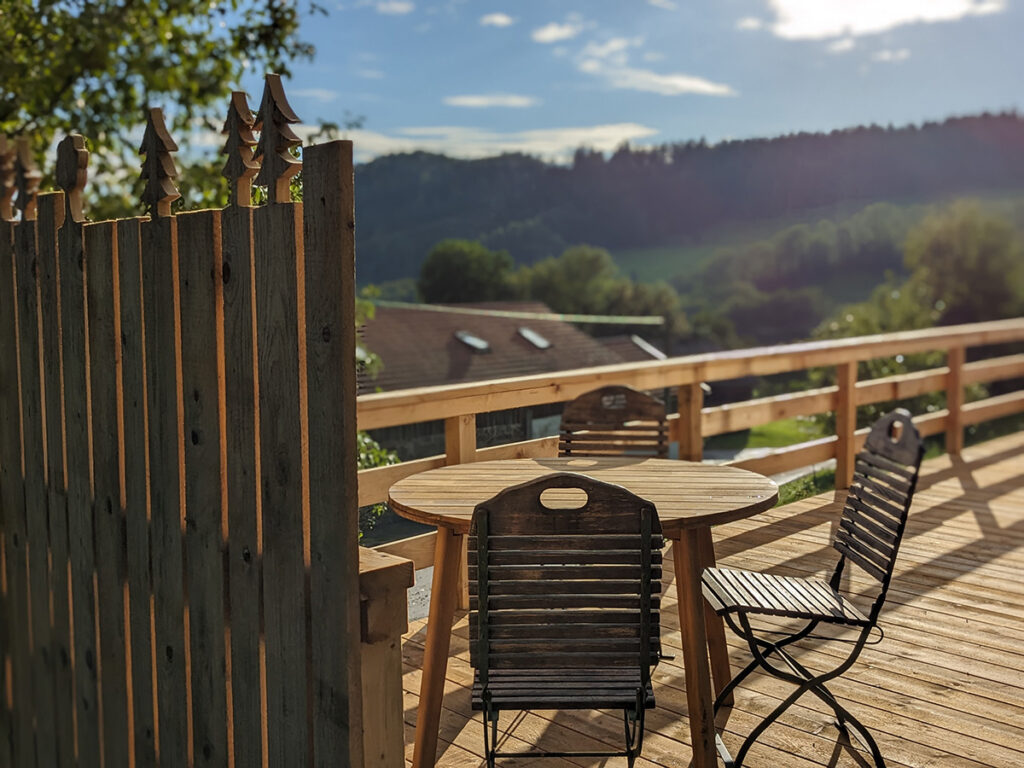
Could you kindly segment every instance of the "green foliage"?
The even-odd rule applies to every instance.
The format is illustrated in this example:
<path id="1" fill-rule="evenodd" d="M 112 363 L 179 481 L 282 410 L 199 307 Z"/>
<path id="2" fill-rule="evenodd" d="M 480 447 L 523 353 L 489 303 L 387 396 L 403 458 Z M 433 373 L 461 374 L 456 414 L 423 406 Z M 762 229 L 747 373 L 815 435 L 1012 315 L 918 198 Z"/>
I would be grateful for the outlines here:
<path id="1" fill-rule="evenodd" d="M 678 335 L 687 331 L 688 327 L 675 292 L 667 283 L 638 283 L 620 275 L 612 257 L 605 249 L 584 245 L 569 247 L 560 256 L 545 259 L 514 271 L 508 253 L 490 251 L 478 242 L 462 240 L 445 240 L 434 247 L 423 266 L 418 283 L 420 298 L 429 303 L 459 303 L 516 299 L 542 302 L 555 312 L 571 314 L 632 315 L 655 315 L 667 318 L 670 333 Z M 623 326 L 609 326 L 595 329 L 620 333 Z"/>
<path id="2" fill-rule="evenodd" d="M 939 324 L 957 324 L 1016 316 L 1024 311 L 1024 241 L 1008 220 L 983 210 L 976 201 L 959 201 L 939 213 L 928 217 L 910 233 L 906 241 L 905 262 L 912 275 L 908 283 L 926 304 L 934 308 Z"/>
<path id="3" fill-rule="evenodd" d="M 821 472 L 816 471 L 811 474 L 803 476 L 783 484 L 779 489 L 779 496 L 778 507 L 809 497 L 835 490 L 835 469 Z"/>
<path id="4" fill-rule="evenodd" d="M 169 130 L 182 141 L 193 129 L 220 130 L 229 96 L 247 67 L 287 74 L 289 61 L 312 56 L 313 48 L 299 39 L 300 0 L 6 0 L 0 13 L 0 37 L 4 42 L 4 54 L 0 61 L 0 133 L 30 136 L 39 154 L 52 144 L 58 133 L 73 130 L 87 137 L 92 154 L 90 176 L 100 181 L 86 188 L 91 200 L 104 205 L 90 207 L 91 217 L 138 212 L 137 198 L 130 191 L 137 175 L 137 129 L 144 124 L 146 107 L 164 105 Z M 216 168 L 188 169 L 187 191 L 202 190 L 200 200 L 223 186 Z M 314 1 L 303 3 L 309 12 L 326 12 Z"/>
<path id="5" fill-rule="evenodd" d="M 879 279 L 885 268 L 899 269 L 904 225 L 894 205 L 891 219 L 869 211 L 870 222 L 848 221 L 845 232 L 838 220 L 866 201 L 924 202 L 985 190 L 1020 190 L 1024 171 L 1024 154 L 1016 150 L 1024 139 L 1024 119 L 1014 113 L 968 117 L 900 129 L 862 126 L 840 131 L 706 144 L 694 141 L 653 147 L 620 146 L 611 157 L 588 149 L 577 152 L 571 167 L 551 165 L 520 154 L 477 160 L 460 160 L 421 152 L 377 158 L 356 170 L 360 217 L 360 283 L 378 282 L 416 275 L 431 245 L 446 237 L 478 239 L 490 248 L 508 250 L 518 264 L 532 264 L 561 252 L 560 244 L 591 243 L 618 253 L 653 248 L 701 248 L 710 243 L 736 244 L 730 234 L 740 229 L 748 240 L 763 240 L 784 258 L 756 276 L 761 291 L 783 285 L 791 289 L 829 283 L 841 291 L 847 281 L 836 277 L 835 267 L 856 264 Z M 682 271 L 645 273 L 622 260 L 624 272 L 637 279 L 667 278 Z M 803 224 L 778 242 L 770 236 L 775 230 Z M 864 294 L 839 296 L 840 303 L 863 299 Z M 682 293 L 690 293 L 689 279 L 675 287 Z M 753 280 L 754 275 L 741 270 L 738 277 Z"/>
<path id="6" fill-rule="evenodd" d="M 453 303 L 475 301 L 494 301 L 513 298 L 516 292 L 510 280 L 513 263 L 507 252 L 490 250 L 476 241 L 448 239 L 437 244 L 431 251 L 421 270 L 417 286 L 422 299 L 429 303 Z"/>
<path id="7" fill-rule="evenodd" d="M 361 431 L 357 434 L 358 466 L 360 470 L 400 463 L 397 454 L 380 446 L 368 433 Z M 377 504 L 359 509 L 359 536 L 361 540 L 365 533 L 373 529 L 377 522 L 387 509 L 386 504 Z"/>
<path id="8" fill-rule="evenodd" d="M 1024 241 L 1008 221 L 970 201 L 958 201 L 921 221 L 907 236 L 905 264 L 911 275 L 903 281 L 890 274 L 887 281 L 874 290 L 869 300 L 845 307 L 820 326 L 813 335 L 820 339 L 850 337 L 925 328 L 937 325 L 977 322 L 1024 314 Z M 863 380 L 937 367 L 946 362 L 941 351 L 861 361 L 858 365 L 858 378 Z M 931 393 L 907 401 L 878 403 L 858 409 L 858 425 L 865 426 L 897 405 L 904 405 L 917 414 L 945 407 L 944 393 Z M 829 368 L 810 372 L 810 386 L 823 386 L 831 382 L 835 373 Z M 968 387 L 967 395 L 971 400 L 985 395 L 982 386 Z"/>

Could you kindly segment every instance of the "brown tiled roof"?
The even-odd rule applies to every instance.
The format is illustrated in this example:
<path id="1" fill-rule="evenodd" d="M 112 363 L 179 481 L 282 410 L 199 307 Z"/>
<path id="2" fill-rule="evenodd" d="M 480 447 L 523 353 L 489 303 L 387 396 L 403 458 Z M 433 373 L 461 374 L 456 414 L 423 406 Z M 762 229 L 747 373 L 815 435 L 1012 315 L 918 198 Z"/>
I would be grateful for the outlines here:
<path id="1" fill-rule="evenodd" d="M 383 367 L 376 379 L 362 383 L 360 391 L 383 391 L 518 376 L 623 362 L 621 357 L 572 325 L 558 320 L 525 319 L 463 314 L 414 307 L 402 308 L 377 306 L 375 317 L 362 331 L 367 347 L 381 357 Z M 551 309 L 538 302 L 494 302 L 458 306 L 503 311 L 550 313 Z M 464 331 L 487 341 L 489 352 L 477 352 L 456 337 L 456 331 Z M 519 333 L 521 327 L 529 328 L 552 343 L 548 349 L 539 349 Z"/>
<path id="2" fill-rule="evenodd" d="M 664 359 L 664 354 L 660 352 L 657 344 L 653 344 L 647 340 L 635 334 L 623 334 L 599 338 L 600 343 L 619 357 L 624 362 L 642 362 L 654 359 Z M 649 350 L 643 348 L 645 344 L 659 352 L 660 356 L 652 354 Z"/>

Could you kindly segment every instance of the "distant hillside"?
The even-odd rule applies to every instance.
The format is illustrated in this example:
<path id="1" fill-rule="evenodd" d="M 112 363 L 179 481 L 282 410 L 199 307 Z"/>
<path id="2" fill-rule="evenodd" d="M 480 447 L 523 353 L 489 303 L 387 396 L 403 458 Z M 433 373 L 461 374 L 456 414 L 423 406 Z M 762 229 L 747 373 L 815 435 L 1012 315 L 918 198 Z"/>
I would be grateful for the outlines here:
<path id="1" fill-rule="evenodd" d="M 361 284 L 415 276 L 430 248 L 445 236 L 478 239 L 491 248 L 507 249 L 520 264 L 559 254 L 568 244 L 587 243 L 617 250 L 700 244 L 703 238 L 727 224 L 784 217 L 843 203 L 898 199 L 927 201 L 957 195 L 1024 189 L 1024 116 L 1009 113 L 957 118 L 905 128 L 860 127 L 823 134 L 798 134 L 775 138 L 725 142 L 710 146 L 701 141 L 642 148 L 621 147 L 610 157 L 584 149 L 578 150 L 571 167 L 551 165 L 521 154 L 469 161 L 424 153 L 384 156 L 357 168 L 358 277 Z"/>

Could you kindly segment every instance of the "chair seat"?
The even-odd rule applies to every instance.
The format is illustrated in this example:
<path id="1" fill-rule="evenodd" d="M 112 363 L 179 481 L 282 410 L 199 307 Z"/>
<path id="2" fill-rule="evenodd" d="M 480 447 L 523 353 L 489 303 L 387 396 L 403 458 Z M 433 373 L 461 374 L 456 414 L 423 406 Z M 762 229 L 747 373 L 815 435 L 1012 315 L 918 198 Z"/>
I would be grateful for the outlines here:
<path id="1" fill-rule="evenodd" d="M 870 623 L 868 618 L 825 580 L 818 578 L 802 578 L 722 568 L 707 568 L 702 575 L 702 586 L 705 597 L 718 613 L 740 612 L 863 626 Z"/>
<path id="2" fill-rule="evenodd" d="M 636 701 L 636 692 L 641 684 L 639 671 L 635 669 L 599 668 L 568 669 L 490 670 L 488 687 L 494 709 L 634 709 Z M 472 710 L 483 710 L 482 689 L 477 671 L 472 691 Z M 652 688 L 648 681 L 645 693 L 645 708 L 650 709 L 656 706 Z"/>

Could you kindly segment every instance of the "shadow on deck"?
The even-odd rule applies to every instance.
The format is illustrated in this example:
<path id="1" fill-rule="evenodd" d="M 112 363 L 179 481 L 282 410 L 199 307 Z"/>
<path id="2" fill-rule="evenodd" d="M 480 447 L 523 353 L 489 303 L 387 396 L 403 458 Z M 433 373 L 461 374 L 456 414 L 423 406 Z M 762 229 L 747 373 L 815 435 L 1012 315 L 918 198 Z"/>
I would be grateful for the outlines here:
<path id="1" fill-rule="evenodd" d="M 1013 768 L 1024 764 L 1024 432 L 967 449 L 961 459 L 945 456 L 925 462 L 881 625 L 886 635 L 880 644 L 868 647 L 850 672 L 830 687 L 873 732 L 889 766 L 955 766 L 959 768 Z M 772 510 L 757 517 L 713 529 L 719 564 L 796 575 L 825 571 L 836 555 L 829 545 L 831 527 L 840 512 L 842 497 L 829 493 Z M 750 768 L 797 768 L 868 765 L 860 753 L 839 742 L 828 712 L 807 696 L 764 735 L 746 759 Z M 691 761 L 674 586 L 669 585 L 662 608 L 663 642 L 677 660 L 661 662 L 653 676 L 658 707 L 647 715 L 648 732 L 639 766 L 681 768 Z M 441 723 L 438 767 L 476 768 L 483 765 L 480 717 L 471 713 L 467 618 L 460 613 L 455 623 Z M 571 712 L 531 712 L 518 715 L 504 749 L 603 749 L 621 742 L 621 716 L 615 713 Z M 785 686 L 760 674 L 738 691 L 734 708 L 719 718 L 726 742 L 735 749 L 752 726 L 790 691 Z M 413 622 L 403 642 L 407 760 L 411 757 L 426 621 Z M 625 766 L 624 758 L 504 760 L 503 766 Z M 833 644 L 809 643 L 802 660 L 813 669 L 843 652 Z M 736 670 L 749 659 L 749 651 L 730 636 L 730 656 Z"/>

